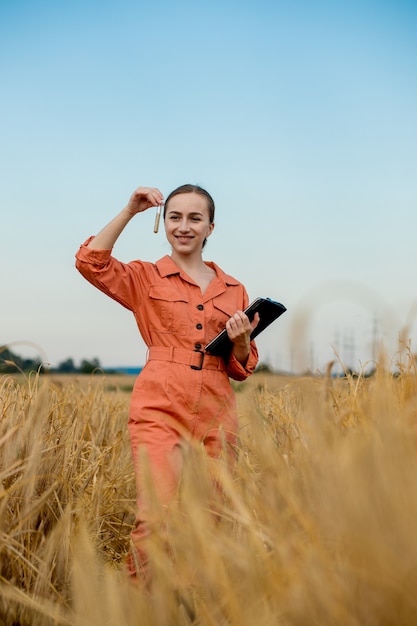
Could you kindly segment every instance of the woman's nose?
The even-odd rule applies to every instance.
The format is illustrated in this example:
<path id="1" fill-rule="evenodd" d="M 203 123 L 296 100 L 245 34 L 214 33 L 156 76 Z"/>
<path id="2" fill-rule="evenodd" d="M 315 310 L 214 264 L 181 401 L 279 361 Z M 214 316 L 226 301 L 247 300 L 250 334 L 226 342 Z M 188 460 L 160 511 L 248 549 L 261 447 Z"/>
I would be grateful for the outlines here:
<path id="1" fill-rule="evenodd" d="M 187 231 L 188 229 L 188 223 L 187 219 L 184 218 L 181 222 L 179 227 L 181 231 Z"/>

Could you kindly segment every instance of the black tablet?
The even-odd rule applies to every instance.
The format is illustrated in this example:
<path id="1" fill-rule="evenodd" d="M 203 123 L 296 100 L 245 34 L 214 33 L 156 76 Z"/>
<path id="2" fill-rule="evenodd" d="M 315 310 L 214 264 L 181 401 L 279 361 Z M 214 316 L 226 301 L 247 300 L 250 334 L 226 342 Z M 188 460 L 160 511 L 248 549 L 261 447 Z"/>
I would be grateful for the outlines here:
<path id="1" fill-rule="evenodd" d="M 280 303 L 268 298 L 257 298 L 244 311 L 251 322 L 258 311 L 260 320 L 257 326 L 251 334 L 251 340 L 257 336 L 268 326 L 286 311 L 286 307 Z M 228 358 L 232 347 L 232 343 L 228 337 L 226 329 L 224 329 L 212 340 L 205 346 L 205 350 L 210 354 L 223 357 Z"/>

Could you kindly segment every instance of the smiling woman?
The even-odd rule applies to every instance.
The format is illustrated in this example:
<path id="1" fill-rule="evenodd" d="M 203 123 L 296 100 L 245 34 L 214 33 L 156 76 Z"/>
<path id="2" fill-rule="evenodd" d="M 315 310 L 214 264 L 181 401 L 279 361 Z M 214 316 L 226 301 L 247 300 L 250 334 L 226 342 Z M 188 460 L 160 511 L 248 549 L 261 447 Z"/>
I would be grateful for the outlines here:
<path id="1" fill-rule="evenodd" d="M 173 223 L 181 219 L 181 213 L 175 210 L 179 202 L 175 203 L 175 197 L 182 194 L 194 194 L 193 200 L 196 205 L 193 212 L 192 202 L 190 205 L 190 212 L 188 218 L 193 223 L 197 223 L 202 221 L 206 221 L 207 211 L 210 226 L 210 230 L 207 236 L 202 243 L 202 249 L 206 245 L 208 236 L 210 235 L 214 227 L 215 205 L 212 197 L 206 190 L 199 186 L 187 184 L 179 187 L 170 193 L 165 203 L 164 216 L 164 221 L 166 217 L 166 209 L 169 202 L 170 210 L 168 218 Z M 195 196 L 199 197 L 197 202 Z"/>
<path id="2" fill-rule="evenodd" d="M 172 257 L 176 262 L 180 261 L 182 255 L 187 255 L 187 257 L 193 257 L 197 252 L 200 256 L 202 248 L 203 248 L 214 227 L 214 223 L 211 223 L 209 218 L 205 199 L 201 196 L 195 193 L 188 193 L 183 195 L 177 195 L 170 200 L 168 208 L 165 212 L 165 219 L 164 217 L 166 235 L 172 249 Z M 206 268 L 205 264 L 199 264 L 199 268 L 202 272 L 203 284 L 199 286 L 205 291 L 207 275 L 214 275 L 213 271 L 208 272 Z M 196 276 L 198 282 L 199 276 Z"/>
<path id="3" fill-rule="evenodd" d="M 259 321 L 259 315 L 251 323 L 243 311 L 249 302 L 246 290 L 240 282 L 225 273 L 215 263 L 202 261 L 202 250 L 214 227 L 214 201 L 205 189 L 192 185 L 183 185 L 172 192 L 165 201 L 164 220 L 166 236 L 171 246 L 171 253 L 155 263 L 140 261 L 123 263 L 112 256 L 111 251 L 120 234 L 135 215 L 163 203 L 163 195 L 157 188 L 140 187 L 133 193 L 126 207 L 95 237 L 88 239 L 78 252 L 76 266 L 86 279 L 106 294 L 133 312 L 140 332 L 148 348 L 148 359 L 135 384 L 131 400 L 128 425 L 137 482 L 137 514 L 129 562 L 129 574 L 150 581 L 150 571 L 146 543 L 150 530 L 150 506 L 145 487 L 147 466 L 162 508 L 161 523 L 166 509 L 176 496 L 181 474 L 183 453 L 188 446 L 202 443 L 208 455 L 217 459 L 225 453 L 228 462 L 233 459 L 237 438 L 237 412 L 235 398 L 229 379 L 244 380 L 254 371 L 258 358 L 256 346 L 249 338 Z M 203 347 L 225 327 L 233 347 L 228 359 L 206 354 Z M 152 527 L 155 532 L 155 517 L 152 511 Z"/>

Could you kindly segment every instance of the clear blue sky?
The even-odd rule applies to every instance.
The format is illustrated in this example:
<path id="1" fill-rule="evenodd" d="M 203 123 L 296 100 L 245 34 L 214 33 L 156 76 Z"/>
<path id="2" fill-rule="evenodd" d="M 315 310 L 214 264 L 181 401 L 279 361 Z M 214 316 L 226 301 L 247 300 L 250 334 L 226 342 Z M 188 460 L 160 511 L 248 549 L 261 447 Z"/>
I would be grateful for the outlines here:
<path id="1" fill-rule="evenodd" d="M 97 357 L 105 366 L 144 364 L 145 350 L 131 314 L 87 284 L 74 269 L 74 255 L 81 242 L 108 222 L 140 184 L 159 187 L 165 195 L 180 183 L 191 182 L 205 186 L 216 200 L 216 227 L 204 254 L 245 283 L 251 299 L 261 294 L 282 301 L 289 311 L 258 340 L 262 358 L 276 367 L 322 367 L 337 348 L 345 362 L 372 358 L 372 339 L 384 339 L 393 355 L 398 330 L 408 324 L 414 348 L 417 337 L 416 248 L 417 216 L 417 3 L 409 1 L 234 1 L 226 0 L 165 2 L 4 0 L 0 5 L 1 111 L 1 343 L 32 342 L 42 349 L 45 360 L 55 365 L 70 356 L 76 359 Z M 153 235 L 153 211 L 132 221 L 113 252 L 124 261 L 134 258 L 154 260 L 170 252 L 162 231 Z M 35 349 L 28 344 L 14 344 L 15 352 L 31 356 Z"/>

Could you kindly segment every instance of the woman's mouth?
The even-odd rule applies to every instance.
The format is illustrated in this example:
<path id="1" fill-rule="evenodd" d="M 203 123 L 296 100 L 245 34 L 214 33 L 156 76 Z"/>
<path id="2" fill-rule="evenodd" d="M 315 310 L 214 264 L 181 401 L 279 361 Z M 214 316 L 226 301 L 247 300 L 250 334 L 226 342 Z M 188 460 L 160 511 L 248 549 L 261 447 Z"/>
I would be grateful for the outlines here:
<path id="1" fill-rule="evenodd" d="M 192 236 L 176 236 L 176 238 L 179 242 L 183 243 L 187 243 L 192 240 Z"/>

